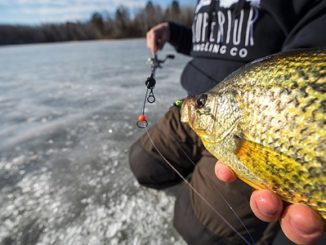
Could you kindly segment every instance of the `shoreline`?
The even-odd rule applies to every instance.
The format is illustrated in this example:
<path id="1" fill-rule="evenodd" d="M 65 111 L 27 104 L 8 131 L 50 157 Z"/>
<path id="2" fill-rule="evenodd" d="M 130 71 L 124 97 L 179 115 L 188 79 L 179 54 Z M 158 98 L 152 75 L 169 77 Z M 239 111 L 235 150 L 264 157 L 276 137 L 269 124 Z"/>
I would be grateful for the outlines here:
<path id="1" fill-rule="evenodd" d="M 47 42 L 41 42 L 27 43 L 11 44 L 7 44 L 1 45 L 0 43 L 0 50 L 1 48 L 10 47 L 26 46 L 39 45 L 43 45 L 54 44 L 73 43 L 89 42 L 102 41 L 123 41 L 134 40 L 138 40 L 145 39 L 145 37 L 132 37 L 130 38 L 104 38 L 98 39 L 80 40 L 63 41 Z"/>

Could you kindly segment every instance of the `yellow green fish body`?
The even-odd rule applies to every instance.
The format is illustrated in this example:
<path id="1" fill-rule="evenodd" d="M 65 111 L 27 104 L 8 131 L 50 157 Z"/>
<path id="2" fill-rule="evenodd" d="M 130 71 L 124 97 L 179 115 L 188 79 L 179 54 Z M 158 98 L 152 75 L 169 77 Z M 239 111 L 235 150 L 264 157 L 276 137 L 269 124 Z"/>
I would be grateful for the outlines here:
<path id="1" fill-rule="evenodd" d="M 317 211 L 326 220 L 326 104 L 326 50 L 306 50 L 275 55 L 256 61 L 233 73 L 221 83 L 205 94 L 187 98 L 183 103 L 181 110 L 181 118 L 183 122 L 187 122 L 199 136 L 207 149 L 217 158 L 229 165 L 243 181 L 258 189 L 269 189 L 278 194 L 283 200 L 294 203 L 305 203 Z"/>

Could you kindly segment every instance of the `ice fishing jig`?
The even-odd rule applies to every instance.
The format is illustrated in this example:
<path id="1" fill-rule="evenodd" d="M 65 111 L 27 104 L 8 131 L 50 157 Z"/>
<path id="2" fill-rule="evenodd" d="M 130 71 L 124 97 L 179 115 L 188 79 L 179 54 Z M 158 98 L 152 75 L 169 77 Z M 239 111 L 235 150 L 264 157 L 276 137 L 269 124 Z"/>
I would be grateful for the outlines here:
<path id="1" fill-rule="evenodd" d="M 154 93 L 154 88 L 156 84 L 155 75 L 156 69 L 158 68 L 162 68 L 162 64 L 168 59 L 174 59 L 175 57 L 174 55 L 170 54 L 165 57 L 165 59 L 161 60 L 158 57 L 156 53 L 153 57 L 148 59 L 148 63 L 151 67 L 151 72 L 150 76 L 146 79 L 145 84 L 147 89 L 146 89 L 144 101 L 142 109 L 142 113 L 138 116 L 137 126 L 140 128 L 146 128 L 148 125 L 147 117 L 145 116 L 145 112 L 146 102 L 150 103 L 151 104 L 155 102 L 156 100 Z"/>

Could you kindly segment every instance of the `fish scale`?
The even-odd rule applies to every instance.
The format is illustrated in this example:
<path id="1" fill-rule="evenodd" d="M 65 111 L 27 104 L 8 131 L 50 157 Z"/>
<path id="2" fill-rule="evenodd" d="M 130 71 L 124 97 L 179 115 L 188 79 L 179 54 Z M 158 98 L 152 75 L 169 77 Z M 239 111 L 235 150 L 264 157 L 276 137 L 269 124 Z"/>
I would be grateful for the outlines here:
<path id="1" fill-rule="evenodd" d="M 283 200 L 293 203 L 305 203 L 317 211 L 326 221 L 326 131 L 325 127 L 326 101 L 326 50 L 302 50 L 273 55 L 256 61 L 243 67 L 229 76 L 221 83 L 205 94 L 186 98 L 181 109 L 181 120 L 189 124 L 202 140 L 205 147 L 216 157 L 230 166 L 243 181 L 258 189 L 269 189 L 278 194 Z M 205 104 L 200 106 L 196 103 L 198 98 L 205 98 Z"/>

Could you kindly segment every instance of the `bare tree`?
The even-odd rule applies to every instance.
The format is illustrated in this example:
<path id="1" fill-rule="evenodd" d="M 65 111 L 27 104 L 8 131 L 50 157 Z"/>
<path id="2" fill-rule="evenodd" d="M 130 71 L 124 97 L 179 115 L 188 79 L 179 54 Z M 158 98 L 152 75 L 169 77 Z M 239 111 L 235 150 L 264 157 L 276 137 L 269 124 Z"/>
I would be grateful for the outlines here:
<path id="1" fill-rule="evenodd" d="M 0 25 L 0 45 L 46 42 L 55 42 L 75 40 L 89 40 L 107 38 L 120 38 L 143 37 L 148 30 L 148 29 L 162 21 L 175 21 L 185 25 L 190 26 L 192 21 L 193 9 L 189 7 L 184 7 L 180 6 L 178 1 L 173 0 L 170 5 L 165 9 L 158 5 L 154 5 L 152 1 L 147 2 L 143 9 L 141 9 L 131 18 L 128 9 L 122 5 L 118 7 L 113 17 L 107 15 L 105 18 L 100 12 L 94 12 L 91 16 L 89 21 L 83 22 L 69 22 L 62 24 L 45 24 L 38 26 L 8 25 Z"/>

